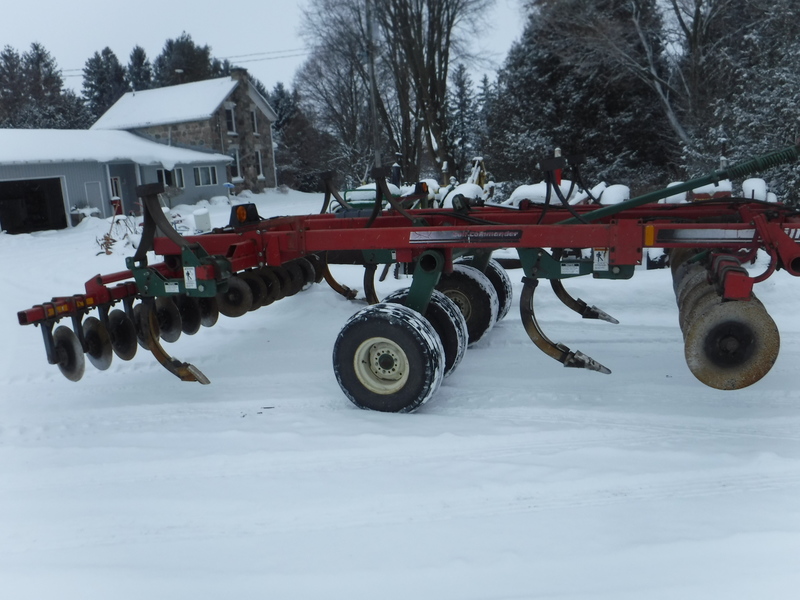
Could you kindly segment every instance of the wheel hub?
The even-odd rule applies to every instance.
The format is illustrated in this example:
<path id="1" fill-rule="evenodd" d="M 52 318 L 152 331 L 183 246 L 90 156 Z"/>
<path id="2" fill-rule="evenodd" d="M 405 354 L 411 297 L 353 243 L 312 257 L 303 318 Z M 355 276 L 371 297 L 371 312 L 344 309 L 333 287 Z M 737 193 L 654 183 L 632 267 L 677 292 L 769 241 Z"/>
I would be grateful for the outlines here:
<path id="1" fill-rule="evenodd" d="M 376 337 L 365 340 L 358 348 L 354 357 L 355 372 L 362 385 L 374 393 L 383 394 L 392 394 L 403 388 L 408 378 L 408 359 L 402 348 L 396 343 L 389 339 Z"/>

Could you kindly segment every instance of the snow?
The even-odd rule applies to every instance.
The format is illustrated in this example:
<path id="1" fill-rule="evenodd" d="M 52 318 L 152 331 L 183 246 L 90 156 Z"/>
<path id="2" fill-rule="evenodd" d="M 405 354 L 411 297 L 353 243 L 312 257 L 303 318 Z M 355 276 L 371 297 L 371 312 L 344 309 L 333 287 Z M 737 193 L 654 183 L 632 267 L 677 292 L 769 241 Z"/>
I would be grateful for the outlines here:
<path id="1" fill-rule="evenodd" d="M 0 165 L 21 164 L 37 164 L 57 162 L 73 162 L 94 161 L 104 163 L 119 161 L 132 161 L 142 165 L 161 165 L 169 171 L 179 164 L 207 164 L 211 161 L 232 161 L 230 156 L 189 150 L 152 142 L 126 131 L 69 130 L 29 129 L 0 129 Z"/>
<path id="2" fill-rule="evenodd" d="M 73 229 L 14 236 L 0 233 L 0 252 L 7 264 L 0 304 L 2 344 L 0 367 L 0 590 L 6 599 L 299 598 L 504 600 L 513 598 L 634 600 L 796 598 L 800 583 L 800 398 L 795 377 L 800 354 L 796 281 L 782 271 L 755 287 L 782 332 L 784 345 L 772 372 L 752 387 L 734 392 L 715 391 L 697 382 L 686 368 L 669 270 L 639 270 L 629 282 L 575 278 L 564 283 L 570 292 L 620 319 L 621 325 L 579 319 L 541 285 L 536 298 L 539 322 L 551 338 L 592 356 L 613 369 L 611 375 L 564 368 L 535 349 L 517 319 L 518 306 L 467 354 L 433 399 L 413 415 L 358 411 L 337 387 L 330 355 L 339 329 L 365 302 L 344 300 L 323 283 L 292 297 L 164 346 L 171 354 L 200 368 L 213 382 L 208 386 L 179 382 L 140 349 L 130 363 L 116 359 L 106 373 L 89 366 L 81 383 L 68 382 L 46 359 L 39 329 L 19 326 L 13 314 L 56 295 L 76 294 L 93 274 L 118 272 L 134 249 L 120 241 L 111 255 L 99 254 L 96 240 L 110 230 L 108 221 L 89 217 Z M 274 191 L 252 196 L 262 215 L 318 212 L 322 197 Z M 333 267 L 339 282 L 363 291 L 361 268 Z M 215 225 L 227 222 L 228 203 L 207 204 Z M 380 297 L 410 282 L 390 277 L 376 284 Z M 518 299 L 521 271 L 509 271 Z M 173 209 L 190 220 L 195 206 Z"/>
<path id="3" fill-rule="evenodd" d="M 220 106 L 237 85 L 238 81 L 230 77 L 213 79 L 149 90 L 125 93 L 91 128 L 95 130 L 119 130 L 203 120 L 208 119 Z"/>

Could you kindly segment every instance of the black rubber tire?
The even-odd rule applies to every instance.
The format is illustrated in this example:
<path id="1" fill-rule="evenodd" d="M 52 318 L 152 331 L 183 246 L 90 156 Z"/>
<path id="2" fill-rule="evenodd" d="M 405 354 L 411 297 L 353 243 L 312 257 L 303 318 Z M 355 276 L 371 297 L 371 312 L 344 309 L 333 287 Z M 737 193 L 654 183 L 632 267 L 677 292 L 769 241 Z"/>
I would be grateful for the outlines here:
<path id="1" fill-rule="evenodd" d="M 252 296 L 252 302 L 249 311 L 253 311 L 270 303 L 271 301 L 270 291 L 264 279 L 255 272 L 250 271 L 237 274 L 250 288 Z"/>
<path id="2" fill-rule="evenodd" d="M 133 322 L 123 310 L 116 309 L 111 311 L 108 316 L 108 323 L 107 327 L 111 340 L 112 348 L 117 357 L 122 360 L 129 361 L 136 355 L 137 347 L 138 346 L 136 328 Z"/>
<path id="3" fill-rule="evenodd" d="M 442 275 L 436 288 L 454 301 L 461 311 L 466 321 L 469 334 L 468 339 L 468 345 L 472 345 L 478 342 L 495 324 L 499 308 L 499 301 L 493 285 L 485 274 L 475 268 L 464 264 L 455 264 L 452 273 Z"/>
<path id="4" fill-rule="evenodd" d="M 88 316 L 83 321 L 82 325 L 84 341 L 86 351 L 85 353 L 92 365 L 99 370 L 106 370 L 110 367 L 113 357 L 113 351 L 111 343 L 111 338 L 107 328 L 103 322 L 92 316 Z"/>
<path id="5" fill-rule="evenodd" d="M 182 323 L 179 311 L 174 301 L 169 297 L 158 297 L 155 301 L 156 314 L 158 321 L 160 334 L 160 338 L 164 341 L 170 343 L 177 341 L 180 337 L 182 332 Z"/>
<path id="6" fill-rule="evenodd" d="M 468 340 L 468 334 L 467 325 L 463 315 L 456 304 L 440 291 L 434 290 L 426 311 L 423 316 L 429 321 L 439 336 L 445 355 L 445 378 L 454 371 L 461 361 L 466 351 Z M 394 292 L 383 299 L 383 302 L 390 302 L 404 304 L 410 288 L 405 288 Z"/>
<path id="7" fill-rule="evenodd" d="M 200 330 L 202 319 L 201 307 L 198 299 L 184 294 L 176 296 L 173 298 L 180 315 L 182 332 L 187 335 L 194 335 Z"/>
<path id="8" fill-rule="evenodd" d="M 65 326 L 61 325 L 54 330 L 53 335 L 54 348 L 58 367 L 62 374 L 69 380 L 75 382 L 79 381 L 82 377 L 85 371 L 85 359 L 83 351 L 77 336 L 72 330 Z"/>
<path id="9" fill-rule="evenodd" d="M 493 286 L 498 297 L 499 306 L 498 310 L 497 321 L 502 320 L 509 313 L 513 300 L 513 292 L 512 283 L 506 270 L 500 264 L 497 260 L 490 258 L 485 274 Z M 465 264 L 471 266 L 474 260 L 474 256 L 470 256 L 459 257 L 455 262 L 458 264 Z"/>
<path id="10" fill-rule="evenodd" d="M 431 324 L 418 313 L 400 304 L 380 303 L 364 308 L 350 318 L 337 337 L 333 352 L 334 373 L 343 392 L 359 408 L 385 412 L 411 412 L 429 400 L 441 385 L 444 373 L 444 351 L 438 335 Z"/>
<path id="11" fill-rule="evenodd" d="M 230 276 L 227 282 L 228 286 L 226 291 L 218 293 L 216 298 L 220 314 L 228 317 L 235 318 L 240 317 L 247 313 L 251 308 L 253 299 L 250 285 L 238 276 Z"/>

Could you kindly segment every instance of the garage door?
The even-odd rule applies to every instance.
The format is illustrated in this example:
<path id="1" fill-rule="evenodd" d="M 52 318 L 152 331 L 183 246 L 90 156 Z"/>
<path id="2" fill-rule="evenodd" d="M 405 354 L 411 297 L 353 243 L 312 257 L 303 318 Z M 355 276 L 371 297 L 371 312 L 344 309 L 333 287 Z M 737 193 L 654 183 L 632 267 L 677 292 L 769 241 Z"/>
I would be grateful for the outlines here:
<path id="1" fill-rule="evenodd" d="M 64 204 L 61 182 L 59 178 L 6 181 L 0 181 L 0 228 L 8 233 L 26 233 L 34 231 L 53 229 L 62 229 L 67 227 L 67 219 Z"/>

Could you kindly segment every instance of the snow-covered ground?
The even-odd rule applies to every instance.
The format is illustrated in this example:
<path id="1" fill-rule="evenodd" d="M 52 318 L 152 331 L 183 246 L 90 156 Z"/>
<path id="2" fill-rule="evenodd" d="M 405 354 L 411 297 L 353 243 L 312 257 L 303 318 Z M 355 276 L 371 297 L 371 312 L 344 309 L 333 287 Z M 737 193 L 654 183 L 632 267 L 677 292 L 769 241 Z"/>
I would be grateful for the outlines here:
<path id="1" fill-rule="evenodd" d="M 17 325 L 16 312 L 55 296 L 79 293 L 92 275 L 120 271 L 132 249 L 118 242 L 113 255 L 96 254 L 109 223 L 91 217 L 72 230 L 15 236 L 0 234 L 0 255 L 4 261 L 0 316 L 0 597 L 11 600 L 189 598 L 434 599 L 795 599 L 800 589 L 800 348 L 799 283 L 781 271 L 756 289 L 781 330 L 784 347 L 770 375 L 751 387 L 737 392 L 717 392 L 697 382 L 686 367 L 669 271 L 640 271 L 630 281 L 569 280 L 568 290 L 620 319 L 620 325 L 580 320 L 543 288 L 537 296 L 540 323 L 553 339 L 585 352 L 613 370 L 611 376 L 563 368 L 533 347 L 519 322 L 517 307 L 471 350 L 431 403 L 411 415 L 371 413 L 354 408 L 336 386 L 330 352 L 340 327 L 364 302 L 347 301 L 323 284 L 238 319 L 221 318 L 217 325 L 165 347 L 175 356 L 199 367 L 213 382 L 209 386 L 180 382 L 140 349 L 135 359 L 99 372 L 89 365 L 82 381 L 73 384 L 47 363 L 39 329 Z M 262 215 L 317 212 L 322 197 L 273 192 L 255 197 Z M 362 290 L 360 268 L 336 267 L 336 278 Z M 388 278 L 378 289 L 382 295 L 409 283 Z M 211 206 L 214 221 L 227 222 L 227 206 Z M 510 271 L 518 295 L 521 273 Z M 184 218 L 193 210 L 177 207 Z"/>

